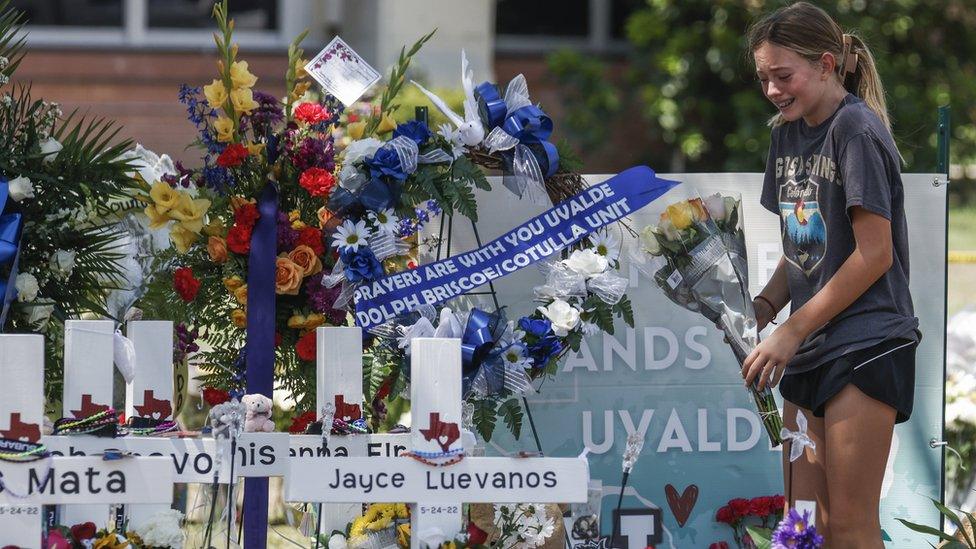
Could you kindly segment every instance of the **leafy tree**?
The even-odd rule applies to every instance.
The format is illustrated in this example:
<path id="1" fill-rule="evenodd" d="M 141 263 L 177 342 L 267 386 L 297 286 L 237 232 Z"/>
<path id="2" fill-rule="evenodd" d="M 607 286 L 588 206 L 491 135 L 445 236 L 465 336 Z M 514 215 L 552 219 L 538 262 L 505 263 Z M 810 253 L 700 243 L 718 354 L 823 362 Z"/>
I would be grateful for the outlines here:
<path id="1" fill-rule="evenodd" d="M 675 171 L 762 171 L 770 134 L 765 122 L 775 111 L 761 93 L 744 37 L 750 23 L 784 3 L 759 0 L 648 0 L 627 19 L 626 34 L 630 46 L 623 78 L 612 80 L 609 65 L 594 67 L 594 61 L 574 52 L 560 52 L 549 57 L 549 67 L 564 89 L 574 88 L 565 98 L 567 112 L 586 111 L 610 118 L 612 124 L 640 115 L 649 147 L 642 148 L 635 160 Z M 976 4 L 962 0 L 896 0 L 882 3 L 862 0 L 835 0 L 816 3 L 833 15 L 844 28 L 859 32 L 874 53 L 887 91 L 896 140 L 907 163 L 905 171 L 935 171 L 937 162 L 937 107 L 948 104 L 952 105 L 952 163 L 972 163 L 976 158 L 976 91 L 973 85 L 976 67 L 971 55 L 976 49 Z M 589 148 L 604 129 L 572 118 L 566 119 L 579 146 Z M 608 93 L 622 98 L 620 107 L 606 100 Z"/>

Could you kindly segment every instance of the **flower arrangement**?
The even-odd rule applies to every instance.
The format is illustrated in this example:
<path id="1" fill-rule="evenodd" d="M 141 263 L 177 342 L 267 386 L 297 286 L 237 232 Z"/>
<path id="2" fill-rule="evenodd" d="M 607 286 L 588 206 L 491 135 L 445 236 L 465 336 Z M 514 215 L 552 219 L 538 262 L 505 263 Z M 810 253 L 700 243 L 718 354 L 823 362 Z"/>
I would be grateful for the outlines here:
<path id="1" fill-rule="evenodd" d="M 730 500 L 716 511 L 715 520 L 732 528 L 735 542 L 738 547 L 743 548 L 755 547 L 754 542 L 746 529 L 753 527 L 767 528 L 778 523 L 782 519 L 785 506 L 785 499 L 781 494 L 771 496 L 760 496 L 749 499 L 741 498 L 735 498 Z"/>
<path id="2" fill-rule="evenodd" d="M 429 539 L 423 539 L 425 546 L 447 549 L 472 549 L 476 548 L 499 549 L 512 547 L 531 548 L 543 546 L 552 536 L 555 530 L 556 518 L 548 515 L 545 505 L 531 503 L 494 505 L 494 517 L 491 536 L 472 522 L 468 523 L 466 530 L 448 539 L 439 531 L 428 532 Z M 329 536 L 327 542 L 329 549 L 358 549 L 397 546 L 403 548 L 410 547 L 411 537 L 409 507 L 401 503 L 370 504 L 365 513 L 347 526 L 346 533 L 335 532 Z"/>
<path id="3" fill-rule="evenodd" d="M 801 514 L 795 509 L 790 509 L 774 529 L 749 527 L 748 531 L 757 546 L 771 547 L 773 549 L 819 549 L 823 546 L 824 538 L 818 534 L 814 525 L 810 523 L 810 511 L 805 511 Z"/>
<path id="4" fill-rule="evenodd" d="M 667 206 L 660 211 L 658 222 L 644 228 L 641 233 L 644 254 L 634 254 L 633 263 L 658 285 L 670 300 L 683 307 L 702 315 L 722 330 L 740 366 L 758 342 L 757 324 L 748 290 L 748 276 L 740 200 L 735 197 L 716 194 L 702 200 L 695 192 L 673 191 Z M 757 381 L 749 389 L 768 435 L 774 446 L 781 443 L 782 420 L 772 393 L 767 384 L 760 392 Z"/>
<path id="5" fill-rule="evenodd" d="M 58 104 L 33 97 L 30 83 L 10 83 L 25 56 L 25 38 L 21 34 L 22 13 L 4 5 L 0 23 L 0 86 L 7 88 L 0 93 L 0 144 L 4 152 L 0 160 L 0 331 L 47 333 L 45 383 L 49 403 L 59 400 L 61 375 L 60 344 L 64 319 L 90 312 L 106 318 L 115 316 L 106 306 L 106 296 L 123 285 L 123 254 L 118 245 L 125 232 L 118 221 L 133 207 L 129 159 L 124 152 L 132 145 L 128 140 L 116 140 L 119 127 L 110 120 L 86 118 L 74 113 L 65 115 Z"/>
<path id="6" fill-rule="evenodd" d="M 44 549 L 127 549 L 131 548 L 148 549 L 183 549 L 186 537 L 182 529 L 183 514 L 175 510 L 167 510 L 156 514 L 122 534 L 103 528 L 99 529 L 92 521 L 71 526 L 57 526 L 49 531 L 43 545 Z"/>

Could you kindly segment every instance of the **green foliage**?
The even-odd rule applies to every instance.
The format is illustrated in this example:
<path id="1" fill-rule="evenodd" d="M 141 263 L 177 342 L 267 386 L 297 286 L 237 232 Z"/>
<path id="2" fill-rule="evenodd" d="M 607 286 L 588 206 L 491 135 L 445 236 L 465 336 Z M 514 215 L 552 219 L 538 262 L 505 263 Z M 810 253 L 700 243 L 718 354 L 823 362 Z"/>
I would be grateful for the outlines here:
<path id="1" fill-rule="evenodd" d="M 504 402 L 499 408 L 497 412 L 503 419 L 509 430 L 516 439 L 520 438 L 523 416 L 522 408 L 519 399 L 513 397 Z"/>
<path id="2" fill-rule="evenodd" d="M 746 527 L 746 530 L 755 545 L 756 549 L 770 549 L 772 545 L 771 540 L 773 532 L 771 529 L 758 527 L 750 525 Z"/>
<path id="3" fill-rule="evenodd" d="M 678 171 L 762 171 L 770 133 L 765 121 L 776 111 L 761 93 L 744 37 L 749 25 L 781 3 L 736 1 L 660 0 L 646 3 L 628 18 L 625 33 L 630 44 L 625 74 L 613 83 L 609 69 L 579 55 L 561 52 L 549 56 L 549 68 L 561 84 L 568 114 L 576 144 L 600 143 L 608 128 L 618 127 L 624 117 L 642 116 L 647 129 L 646 140 L 650 146 L 641 148 L 639 161 Z M 953 113 L 951 150 L 953 163 L 976 162 L 976 114 L 970 106 L 976 102 L 976 89 L 971 84 L 976 74 L 976 64 L 971 53 L 976 47 L 976 5 L 955 0 L 880 2 L 832 1 L 816 3 L 835 17 L 844 29 L 853 29 L 864 38 L 876 59 L 887 93 L 896 141 L 907 163 L 906 172 L 935 171 L 937 107 L 950 103 Z M 611 95 L 622 98 L 621 118 L 613 118 Z M 589 118 L 604 121 L 599 125 L 587 123 Z"/>
<path id="4" fill-rule="evenodd" d="M 497 418 L 496 417 L 497 401 L 491 398 L 486 398 L 482 399 L 473 399 L 474 407 L 473 422 L 478 432 L 486 442 L 490 440 L 494 430 Z"/>
<path id="5" fill-rule="evenodd" d="M 976 515 L 960 511 L 962 518 L 954 511 L 943 505 L 937 500 L 930 498 L 933 503 L 940 513 L 956 527 L 958 532 L 955 537 L 947 534 L 938 528 L 915 523 L 899 518 L 895 518 L 911 530 L 928 535 L 935 536 L 940 540 L 948 543 L 939 547 L 954 548 L 976 549 L 976 542 L 970 532 L 964 526 L 962 521 L 964 517 L 971 531 L 976 533 Z"/>
<path id="6" fill-rule="evenodd" d="M 399 108 L 399 104 L 394 103 L 405 81 L 405 76 L 413 57 L 429 39 L 433 36 L 437 29 L 418 39 L 408 51 L 402 48 L 397 62 L 391 70 L 386 87 L 381 95 L 380 108 L 380 115 L 372 116 L 367 122 L 364 135 L 368 136 L 373 134 L 379 125 L 382 113 L 393 113 Z"/>

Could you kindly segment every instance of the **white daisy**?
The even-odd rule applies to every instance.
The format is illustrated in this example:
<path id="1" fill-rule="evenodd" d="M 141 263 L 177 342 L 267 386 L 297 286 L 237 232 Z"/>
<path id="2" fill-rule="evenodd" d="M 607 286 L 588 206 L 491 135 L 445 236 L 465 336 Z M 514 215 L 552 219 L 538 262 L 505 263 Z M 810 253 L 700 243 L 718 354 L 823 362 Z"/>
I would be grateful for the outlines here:
<path id="1" fill-rule="evenodd" d="M 620 253 L 621 242 L 617 235 L 609 231 L 603 231 L 590 234 L 589 239 L 596 252 L 606 257 L 611 261 L 616 260 Z"/>
<path id="2" fill-rule="evenodd" d="M 369 231 L 364 221 L 359 221 L 354 223 L 350 220 L 346 220 L 336 231 L 333 241 L 333 245 L 341 249 L 348 248 L 355 252 L 360 245 L 367 245 L 367 241 L 369 236 Z"/>
<path id="3" fill-rule="evenodd" d="M 400 221 L 394 210 L 389 208 L 378 212 L 370 211 L 368 214 L 370 220 L 374 223 L 378 230 L 385 233 L 394 234 Z"/>
<path id="4" fill-rule="evenodd" d="M 515 366 L 527 369 L 530 368 L 533 363 L 533 359 L 527 355 L 527 349 L 522 343 L 514 343 L 505 349 L 501 356 L 506 366 Z"/>

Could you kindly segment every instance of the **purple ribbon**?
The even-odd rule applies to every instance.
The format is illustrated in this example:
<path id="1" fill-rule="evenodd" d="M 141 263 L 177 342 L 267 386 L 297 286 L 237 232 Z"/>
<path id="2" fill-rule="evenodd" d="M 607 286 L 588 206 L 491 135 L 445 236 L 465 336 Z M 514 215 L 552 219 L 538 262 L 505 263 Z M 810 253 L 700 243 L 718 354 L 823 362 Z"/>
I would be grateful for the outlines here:
<path id="1" fill-rule="evenodd" d="M 258 210 L 260 214 L 252 233 L 247 276 L 248 292 L 246 358 L 246 394 L 259 393 L 271 398 L 274 380 L 276 297 L 275 289 L 277 245 L 278 190 L 276 183 L 268 181 L 258 200 Z M 268 478 L 246 478 L 243 505 L 244 536 L 245 548 L 265 548 L 267 543 L 268 503 Z"/>

